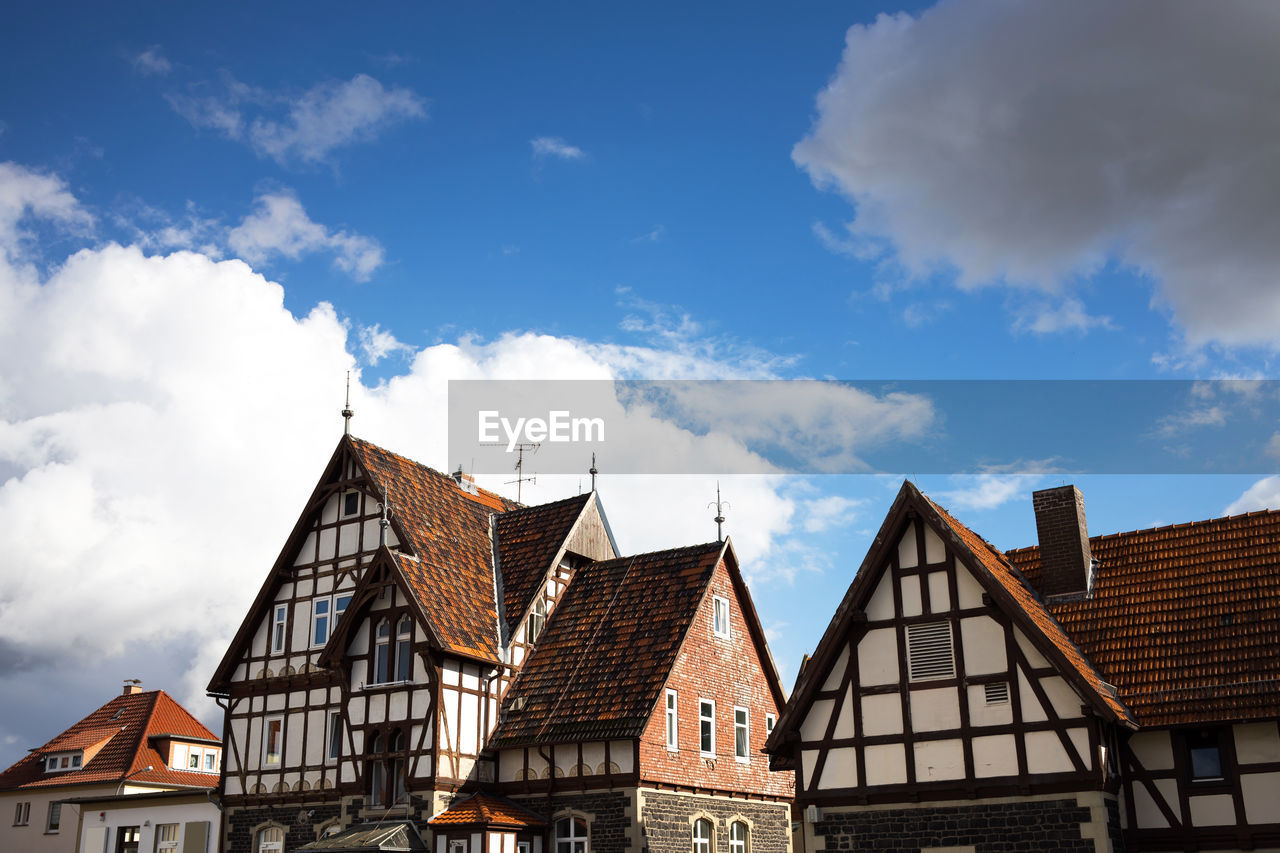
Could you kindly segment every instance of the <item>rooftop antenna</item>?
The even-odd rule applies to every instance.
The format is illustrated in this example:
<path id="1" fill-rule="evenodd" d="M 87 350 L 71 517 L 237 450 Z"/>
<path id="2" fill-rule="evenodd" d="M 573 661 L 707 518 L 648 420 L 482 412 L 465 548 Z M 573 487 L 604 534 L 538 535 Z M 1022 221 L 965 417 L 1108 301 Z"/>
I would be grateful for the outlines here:
<path id="1" fill-rule="evenodd" d="M 596 492 L 596 479 L 598 472 L 596 465 L 596 455 L 593 451 L 592 456 L 592 463 L 588 473 L 591 475 L 591 491 Z"/>
<path id="2" fill-rule="evenodd" d="M 715 507 L 717 514 L 714 520 L 717 526 L 717 542 L 724 542 L 722 530 L 722 525 L 726 519 L 723 514 L 724 510 L 731 507 L 728 501 L 721 501 L 720 486 L 717 480 L 716 489 L 717 497 L 715 501 L 708 504 L 708 508 Z"/>
<path id="3" fill-rule="evenodd" d="M 539 442 L 522 443 L 515 444 L 518 454 L 514 469 L 517 474 L 517 478 L 512 481 L 506 481 L 505 485 L 513 483 L 517 485 L 517 503 L 522 502 L 522 486 L 523 482 L 529 482 L 536 485 L 536 474 L 528 477 L 523 476 L 523 457 L 526 449 L 535 453 L 540 446 Z"/>
<path id="4" fill-rule="evenodd" d="M 350 423 L 354 413 L 350 405 L 350 371 L 347 371 L 346 380 L 346 399 L 344 407 L 341 414 L 344 419 L 344 435 L 350 435 Z"/>
<path id="5" fill-rule="evenodd" d="M 391 508 L 384 493 L 383 499 L 380 503 L 380 507 L 381 515 L 379 523 L 380 527 L 379 544 L 380 548 L 387 545 L 387 534 L 389 526 L 389 512 Z"/>

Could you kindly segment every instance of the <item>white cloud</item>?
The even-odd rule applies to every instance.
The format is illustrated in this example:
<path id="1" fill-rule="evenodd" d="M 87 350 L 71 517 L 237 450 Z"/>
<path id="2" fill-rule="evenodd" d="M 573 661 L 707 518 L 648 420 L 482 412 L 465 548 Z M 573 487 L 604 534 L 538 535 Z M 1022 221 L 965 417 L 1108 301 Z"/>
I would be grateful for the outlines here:
<path id="1" fill-rule="evenodd" d="M 277 93 L 242 83 L 226 75 L 221 91 L 211 94 L 172 94 L 167 97 L 174 109 L 194 126 L 216 130 L 231 139 L 246 142 L 260 155 L 269 156 L 284 166 L 296 162 L 311 164 L 325 161 L 334 150 L 370 140 L 397 123 L 426 116 L 426 101 L 411 90 L 400 87 L 387 88 L 372 76 L 359 74 L 348 81 L 319 83 L 297 96 Z"/>
<path id="2" fill-rule="evenodd" d="M 550 157 L 567 160 L 579 160 L 585 158 L 586 154 L 581 148 L 569 144 L 559 137 L 544 137 L 533 138 L 530 142 L 534 157 L 538 159 Z"/>
<path id="3" fill-rule="evenodd" d="M 29 223 L 35 220 L 52 221 L 62 227 L 82 232 L 92 228 L 94 224 L 94 217 L 78 203 L 61 178 L 30 170 L 14 162 L 0 162 L 0 251 L 12 257 L 33 237 L 32 233 L 20 225 L 24 219 Z"/>
<path id="4" fill-rule="evenodd" d="M 1205 427 L 1225 426 L 1227 419 L 1226 411 L 1221 405 L 1214 405 L 1210 406 L 1200 405 L 1185 411 L 1161 417 L 1158 421 L 1155 432 L 1158 436 L 1167 437 L 1178 435 L 1193 429 Z"/>
<path id="5" fill-rule="evenodd" d="M 1068 332 L 1086 333 L 1093 329 L 1115 330 L 1116 326 L 1109 316 L 1093 316 L 1088 313 L 1083 302 L 1077 298 L 1065 297 L 1056 302 L 1039 301 L 1033 306 L 1017 311 L 1013 327 L 1015 331 L 1027 331 L 1039 334 L 1054 334 Z"/>
<path id="6" fill-rule="evenodd" d="M 938 498 L 945 506 L 965 510 L 977 511 L 994 509 L 1018 497 L 1036 483 L 1036 478 L 1019 475 L 1006 475 L 988 473 L 973 475 L 956 475 L 951 481 L 963 484 L 961 488 L 940 492 Z"/>
<path id="7" fill-rule="evenodd" d="M 379 323 L 371 326 L 362 327 L 359 332 L 359 343 L 366 363 L 373 365 L 385 357 L 397 353 L 410 353 L 414 351 L 413 347 L 401 342 L 391 333 L 380 328 Z"/>
<path id="8" fill-rule="evenodd" d="M 163 76 L 171 72 L 172 68 L 171 62 L 161 54 L 159 46 L 154 45 L 132 57 L 132 63 L 136 72 L 144 76 L 157 75 Z"/>
<path id="9" fill-rule="evenodd" d="M 657 242 L 661 240 L 665 233 L 665 225 L 659 224 L 653 227 L 650 231 L 632 238 L 631 243 Z"/>
<path id="10" fill-rule="evenodd" d="M 285 190 L 259 195 L 255 201 L 255 210 L 227 234 L 227 243 L 233 251 L 252 263 L 266 262 L 276 254 L 295 260 L 306 254 L 317 252 L 333 253 L 335 266 L 359 281 L 367 281 L 375 270 L 384 263 L 384 251 L 375 239 L 341 230 L 333 231 L 311 220 L 295 195 Z"/>
<path id="11" fill-rule="evenodd" d="M 953 274 L 962 289 L 997 283 L 1069 295 L 1073 280 L 1115 262 L 1139 272 L 1158 287 L 1155 303 L 1169 308 L 1191 344 L 1280 346 L 1280 289 L 1276 285 L 1280 248 L 1273 229 L 1280 203 L 1280 166 L 1272 149 L 1280 127 L 1270 82 L 1280 73 L 1280 8 L 1266 3 L 1205 4 L 1191 0 L 1171 0 L 1157 5 L 1088 0 L 1066 4 L 944 0 L 919 15 L 886 15 L 848 30 L 843 60 L 817 102 L 818 115 L 810 134 L 794 148 L 794 159 L 820 185 L 842 191 L 856 206 L 852 237 L 890 241 L 893 259 L 914 275 Z M 1098 327 L 1102 320 L 1066 303 L 1066 314 L 1039 321 L 1044 331 Z"/>
<path id="12" fill-rule="evenodd" d="M 806 515 L 803 524 L 803 529 L 810 534 L 827 530 L 834 526 L 844 526 L 856 520 L 857 516 L 856 509 L 866 501 L 836 495 L 832 495 L 805 502 L 804 507 Z"/>
<path id="13" fill-rule="evenodd" d="M 1265 451 L 1266 455 L 1274 459 L 1280 460 L 1280 431 L 1271 436 L 1266 446 Z"/>
<path id="14" fill-rule="evenodd" d="M 1232 515 L 1265 509 L 1280 509 L 1280 476 L 1269 476 L 1258 481 L 1246 490 L 1243 494 L 1224 509 L 1223 515 Z"/>

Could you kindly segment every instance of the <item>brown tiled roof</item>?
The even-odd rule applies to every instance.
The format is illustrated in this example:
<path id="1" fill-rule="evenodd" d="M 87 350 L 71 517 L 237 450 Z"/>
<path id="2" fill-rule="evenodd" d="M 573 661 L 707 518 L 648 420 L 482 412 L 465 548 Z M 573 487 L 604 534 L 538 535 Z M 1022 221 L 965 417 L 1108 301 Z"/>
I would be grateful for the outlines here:
<path id="1" fill-rule="evenodd" d="M 1049 642 L 1085 686 L 1121 720 L 1134 722 L 1129 709 L 1106 688 L 1102 677 L 1060 623 L 1040 601 L 1017 570 L 1002 553 L 957 520 L 930 499 L 922 495 L 925 500 L 968 548 L 979 562 Z"/>
<path id="2" fill-rule="evenodd" d="M 481 825 L 526 828 L 542 828 L 548 824 L 541 817 L 509 800 L 481 793 L 476 793 L 469 797 L 453 804 L 446 810 L 429 819 L 428 824 L 436 826 L 447 825 Z"/>
<path id="3" fill-rule="evenodd" d="M 505 617 L 509 636 L 513 633 L 555 557 L 591 498 L 588 493 L 551 503 L 506 512 L 496 518 L 496 528 Z"/>
<path id="4" fill-rule="evenodd" d="M 1092 554 L 1097 562 L 1092 597 L 1074 600 L 1051 599 L 1047 605 L 1104 677 L 1119 688 L 1119 696 L 1145 726 L 1160 726 L 1202 722 L 1277 718 L 1280 708 L 1280 510 L 1089 538 Z M 1040 548 L 1030 547 L 1005 553 L 1034 586 L 1040 582 Z"/>
<path id="5" fill-rule="evenodd" d="M 639 736 L 644 729 L 709 582 L 725 548 L 725 543 L 713 543 L 593 563 L 579 569 L 508 695 L 507 710 L 488 744 L 495 749 L 538 741 L 544 743 Z M 525 704 L 521 711 L 510 710 L 513 698 L 520 697 Z"/>
<path id="6" fill-rule="evenodd" d="M 489 513 L 517 509 L 520 505 L 480 489 L 475 495 L 459 487 L 453 478 L 362 440 L 351 437 L 351 445 L 377 488 L 384 492 L 392 508 L 392 519 L 402 537 L 401 548 L 411 552 L 416 559 L 399 556 L 397 560 L 419 599 L 437 637 L 445 650 L 493 662 L 498 661 L 497 615 L 493 577 L 493 555 L 489 527 Z"/>
<path id="7" fill-rule="evenodd" d="M 116 697 L 0 774 L 0 789 L 39 788 L 125 781 L 142 785 L 214 787 L 219 779 L 216 775 L 169 769 L 149 740 L 152 735 L 163 733 L 175 738 L 189 737 L 203 741 L 219 741 L 215 735 L 163 691 L 148 691 Z M 44 753 L 83 748 L 97 744 L 113 728 L 116 734 L 81 768 L 61 772 L 45 772 L 43 762 Z"/>

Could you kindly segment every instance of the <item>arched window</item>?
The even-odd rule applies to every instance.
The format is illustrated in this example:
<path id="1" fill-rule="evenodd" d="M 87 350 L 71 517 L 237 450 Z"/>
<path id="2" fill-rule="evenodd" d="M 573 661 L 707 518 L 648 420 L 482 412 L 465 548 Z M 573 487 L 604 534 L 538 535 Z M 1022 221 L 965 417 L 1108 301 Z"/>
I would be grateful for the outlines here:
<path id="1" fill-rule="evenodd" d="M 284 840 L 284 829 L 275 825 L 263 829 L 259 832 L 256 849 L 257 853 L 279 853 L 283 850 Z"/>
<path id="2" fill-rule="evenodd" d="M 367 754 L 370 758 L 368 765 L 370 778 L 369 782 L 371 803 L 376 806 L 383 803 L 387 786 L 385 762 L 381 760 L 383 749 L 383 737 L 379 734 L 375 734 L 369 743 Z"/>
<path id="3" fill-rule="evenodd" d="M 406 739 L 402 730 L 396 730 L 387 737 L 377 733 L 371 737 L 366 754 L 369 779 L 370 804 L 375 807 L 385 807 L 400 803 L 407 802 L 406 755 Z"/>
<path id="4" fill-rule="evenodd" d="M 529 622 L 529 627 L 528 634 L 530 643 L 535 642 L 542 631 L 545 625 L 547 614 L 547 605 L 545 597 L 539 592 L 538 596 L 535 600 Z"/>
<path id="5" fill-rule="evenodd" d="M 389 681 L 390 667 L 390 622 L 384 619 L 377 624 L 375 635 L 374 683 L 385 683 Z"/>
<path id="6" fill-rule="evenodd" d="M 730 827 L 730 853 L 749 853 L 749 829 L 746 823 L 739 821 L 734 821 Z"/>
<path id="7" fill-rule="evenodd" d="M 556 821 L 555 828 L 555 853 L 588 853 L 588 830 L 586 821 L 579 817 L 565 817 Z"/>
<path id="8" fill-rule="evenodd" d="M 393 803 L 400 803 L 407 802 L 405 748 L 405 737 L 402 731 L 397 730 L 391 740 L 391 750 L 392 756 L 388 762 L 393 788 Z"/>
<path id="9" fill-rule="evenodd" d="M 699 819 L 694 822 L 693 829 L 693 838 L 692 853 L 712 853 L 712 833 L 713 829 L 710 821 L 706 819 Z"/>
<path id="10" fill-rule="evenodd" d="M 412 659 L 410 651 L 412 636 L 412 620 L 406 615 L 400 621 L 397 628 L 397 640 L 395 654 L 396 681 L 409 681 L 412 671 Z"/>

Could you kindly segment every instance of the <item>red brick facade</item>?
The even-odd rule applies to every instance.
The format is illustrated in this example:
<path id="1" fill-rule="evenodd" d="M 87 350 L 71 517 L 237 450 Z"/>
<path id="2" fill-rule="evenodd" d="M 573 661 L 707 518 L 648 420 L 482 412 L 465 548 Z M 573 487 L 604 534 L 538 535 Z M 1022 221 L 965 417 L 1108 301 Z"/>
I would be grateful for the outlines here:
<path id="1" fill-rule="evenodd" d="M 664 688 L 677 691 L 678 751 L 669 751 L 666 745 L 666 697 L 665 689 L 646 727 L 639 748 L 641 784 L 654 783 L 707 792 L 734 793 L 791 798 L 794 793 L 794 778 L 791 772 L 769 772 L 767 757 L 761 752 L 766 738 L 766 714 L 776 717 L 781 714 L 765 676 L 765 670 L 743 614 L 745 610 L 723 561 L 720 561 Z M 699 706 L 702 698 L 715 701 L 715 758 L 706 758 L 701 754 Z M 735 759 L 735 706 L 748 708 L 748 757 L 745 764 Z M 729 601 L 730 630 L 728 639 L 714 634 L 714 599 L 716 595 Z"/>

